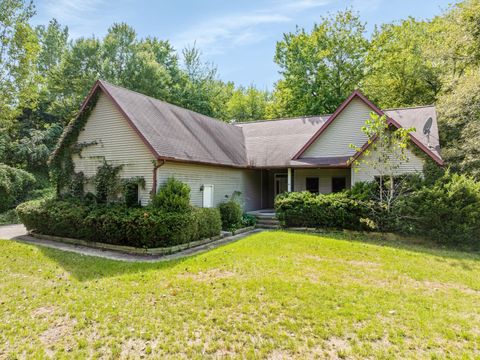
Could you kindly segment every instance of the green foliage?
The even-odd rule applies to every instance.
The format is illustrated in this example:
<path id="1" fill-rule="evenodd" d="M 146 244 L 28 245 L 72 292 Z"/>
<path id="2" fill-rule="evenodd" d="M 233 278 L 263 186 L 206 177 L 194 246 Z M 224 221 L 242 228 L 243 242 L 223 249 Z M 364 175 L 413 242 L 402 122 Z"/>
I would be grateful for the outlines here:
<path id="1" fill-rule="evenodd" d="M 453 245 L 472 245 L 480 249 L 480 183 L 467 176 L 447 172 L 444 176 L 436 181 L 433 185 L 424 187 L 405 197 L 396 207 L 396 217 L 401 220 L 398 225 L 399 231 L 410 234 L 417 234 L 427 236 L 439 243 Z"/>
<path id="2" fill-rule="evenodd" d="M 242 216 L 242 226 L 246 227 L 255 226 L 257 222 L 257 218 L 254 216 L 250 214 L 244 213 Z"/>
<path id="3" fill-rule="evenodd" d="M 190 200 L 190 190 L 189 186 L 176 179 L 171 177 L 161 186 L 156 195 L 153 196 L 151 202 L 151 206 L 165 212 L 176 212 L 180 213 L 187 212 L 191 209 Z"/>
<path id="4" fill-rule="evenodd" d="M 440 132 L 443 147 L 442 154 L 454 171 L 460 171 L 471 175 L 480 180 L 480 147 L 478 146 L 480 137 L 480 69 L 474 71 L 470 71 L 466 73 L 456 82 L 451 91 L 440 97 L 438 105 Z"/>
<path id="5" fill-rule="evenodd" d="M 38 94 L 36 87 L 37 74 L 35 70 L 36 60 L 39 50 L 38 40 L 29 22 L 35 13 L 32 3 L 22 0 L 2 0 L 0 4 L 0 32 L 1 36 L 0 59 L 0 134 L 4 135 L 14 125 L 15 119 L 21 113 L 23 108 L 34 106 L 37 100 Z"/>
<path id="6" fill-rule="evenodd" d="M 217 209 L 201 209 L 180 213 L 164 212 L 158 209 L 150 207 L 142 208 L 129 208 L 121 204 L 99 205 L 72 199 L 67 201 L 57 200 L 39 200 L 23 203 L 17 207 L 18 215 L 27 228 L 43 234 L 81 239 L 112 244 L 140 247 L 166 247 L 186 243 L 203 238 L 219 235 L 220 231 L 220 216 Z"/>
<path id="7" fill-rule="evenodd" d="M 274 99 L 275 107 L 270 109 L 270 116 L 296 116 L 326 114 L 334 111 L 337 107 L 358 85 L 363 76 L 364 68 L 364 59 L 369 44 L 365 36 L 365 26 L 360 20 L 359 15 L 350 10 L 346 10 L 329 17 L 323 17 L 320 23 L 315 25 L 311 33 L 299 28 L 295 33 L 284 34 L 283 40 L 277 43 L 275 61 L 281 68 L 282 79 L 277 83 L 274 93 Z"/>
<path id="8" fill-rule="evenodd" d="M 138 191 L 140 188 L 145 189 L 145 179 L 142 177 L 134 177 L 127 179 L 123 180 L 123 184 L 124 200 L 127 207 L 131 207 L 140 206 L 138 195 Z"/>
<path id="9" fill-rule="evenodd" d="M 8 166 L 4 164 L 0 164 L 0 212 L 8 210 L 14 207 L 18 204 L 26 199 L 29 193 L 33 188 L 35 184 L 35 179 L 33 175 L 25 171 Z"/>
<path id="10" fill-rule="evenodd" d="M 441 87 L 440 75 L 441 68 L 437 62 L 431 61 L 429 57 L 430 53 L 429 48 L 433 36 L 430 24 L 410 18 L 397 24 L 383 24 L 374 31 L 366 60 L 367 73 L 363 81 L 363 88 L 366 94 L 381 107 L 394 107 L 433 104 Z"/>
<path id="11" fill-rule="evenodd" d="M 242 212 L 243 214 L 242 208 L 238 201 L 233 196 L 230 200 L 219 204 L 218 208 L 220 212 L 222 224 L 222 229 L 228 231 L 232 231 L 236 229 L 241 226 L 242 222 Z"/>
<path id="12" fill-rule="evenodd" d="M 359 230 L 368 229 L 373 220 L 369 219 L 371 215 L 371 210 L 367 203 L 363 201 L 355 199 L 344 192 L 325 195 L 323 194 L 316 195 L 309 192 L 292 192 L 279 195 L 275 200 L 275 210 L 279 220 L 289 227 L 333 228 Z"/>
<path id="13" fill-rule="evenodd" d="M 121 193 L 122 188 L 122 184 L 120 179 L 119 174 L 123 166 L 122 165 L 118 166 L 111 165 L 104 161 L 104 164 L 97 168 L 97 172 L 94 179 L 97 201 L 100 203 L 108 203 L 116 201 Z"/>
<path id="14" fill-rule="evenodd" d="M 0 214 L 0 225 L 16 224 L 20 223 L 20 220 L 17 214 L 15 209 L 11 209 L 1 213 Z"/>
<path id="15" fill-rule="evenodd" d="M 92 98 L 90 102 L 86 105 L 83 112 L 76 117 L 72 119 L 62 134 L 56 147 L 52 153 L 49 160 L 49 164 L 52 181 L 57 187 L 57 195 L 67 186 L 69 186 L 75 173 L 72 155 L 76 153 L 81 155 L 81 150 L 84 146 L 77 143 L 78 136 L 85 125 L 88 118 L 96 104 L 99 95 L 97 91 Z M 89 144 L 83 144 L 86 146 Z"/>
<path id="16" fill-rule="evenodd" d="M 389 211 L 393 205 L 396 198 L 400 193 L 403 187 L 400 181 L 394 181 L 400 179 L 397 175 L 402 165 L 410 160 L 406 151 L 410 142 L 410 132 L 415 131 L 415 128 L 396 128 L 389 124 L 386 115 L 381 116 L 371 111 L 370 118 L 366 120 L 364 126 L 360 129 L 367 137 L 369 144 L 368 148 L 362 149 L 363 144 L 356 145 L 350 143 L 350 147 L 359 152 L 363 151 L 362 155 L 356 159 L 352 159 L 355 166 L 355 172 L 360 167 L 365 165 L 374 170 L 379 179 L 378 194 L 378 202 Z M 400 184 L 400 188 L 396 187 Z"/>
<path id="17" fill-rule="evenodd" d="M 194 208 L 193 215 L 197 225 L 197 232 L 195 237 L 198 239 L 210 238 L 219 235 L 222 227 L 222 223 L 220 213 L 218 209 L 212 208 Z"/>
<path id="18" fill-rule="evenodd" d="M 228 118 L 233 120 L 242 122 L 243 121 L 260 120 L 266 118 L 266 110 L 269 99 L 269 94 L 265 91 L 261 91 L 252 86 L 246 88 L 240 87 L 234 91 L 227 103 L 227 110 Z"/>

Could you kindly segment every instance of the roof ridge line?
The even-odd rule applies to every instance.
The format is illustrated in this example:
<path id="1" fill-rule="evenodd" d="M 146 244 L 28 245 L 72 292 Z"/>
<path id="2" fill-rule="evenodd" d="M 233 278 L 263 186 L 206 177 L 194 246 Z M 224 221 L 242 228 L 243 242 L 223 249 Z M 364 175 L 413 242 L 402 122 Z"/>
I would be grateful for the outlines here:
<path id="1" fill-rule="evenodd" d="M 428 105 L 420 105 L 416 106 L 400 107 L 393 108 L 381 109 L 383 111 L 392 111 L 396 110 L 411 109 L 423 108 L 430 107 L 435 107 L 435 104 L 432 104 Z"/>
<path id="2" fill-rule="evenodd" d="M 303 119 L 318 118 L 328 117 L 332 115 L 330 114 L 327 114 L 323 115 L 311 115 L 305 116 L 289 117 L 270 119 L 266 119 L 247 121 L 243 121 L 235 122 L 232 124 L 247 124 L 251 123 L 268 122 L 276 121 L 289 120 Z"/>

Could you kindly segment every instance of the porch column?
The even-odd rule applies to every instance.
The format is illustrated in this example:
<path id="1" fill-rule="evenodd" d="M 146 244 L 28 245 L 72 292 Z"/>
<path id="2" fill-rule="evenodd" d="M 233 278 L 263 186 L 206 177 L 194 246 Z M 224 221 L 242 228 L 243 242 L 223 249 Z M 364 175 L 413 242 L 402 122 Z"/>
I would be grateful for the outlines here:
<path id="1" fill-rule="evenodd" d="M 287 186 L 287 190 L 288 192 L 292 192 L 292 169 L 290 168 L 288 168 Z"/>

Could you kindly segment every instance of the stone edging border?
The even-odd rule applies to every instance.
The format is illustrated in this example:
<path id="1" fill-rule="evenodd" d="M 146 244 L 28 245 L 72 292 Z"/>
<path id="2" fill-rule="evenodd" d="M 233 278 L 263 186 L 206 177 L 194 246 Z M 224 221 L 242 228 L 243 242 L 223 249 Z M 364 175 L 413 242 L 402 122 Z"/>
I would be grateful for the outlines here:
<path id="1" fill-rule="evenodd" d="M 137 255 L 144 255 L 157 256 L 168 255 L 188 249 L 215 242 L 224 238 L 247 232 L 253 230 L 255 226 L 238 229 L 233 232 L 222 232 L 220 235 L 213 237 L 190 242 L 169 247 L 153 248 L 140 248 L 128 246 L 103 243 L 99 242 L 95 242 L 78 239 L 41 234 L 34 231 L 30 231 L 29 234 L 34 237 L 43 240 L 55 241 L 58 242 L 73 245 L 78 245 L 97 249 L 115 251 L 128 254 Z"/>

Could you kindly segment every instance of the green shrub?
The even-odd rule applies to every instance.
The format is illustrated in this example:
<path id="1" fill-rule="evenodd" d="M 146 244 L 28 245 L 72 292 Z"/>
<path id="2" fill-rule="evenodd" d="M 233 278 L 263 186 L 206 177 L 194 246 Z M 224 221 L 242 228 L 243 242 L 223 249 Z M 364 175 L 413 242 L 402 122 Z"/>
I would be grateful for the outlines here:
<path id="1" fill-rule="evenodd" d="M 257 222 L 257 218 L 254 216 L 250 214 L 245 213 L 242 217 L 242 224 L 244 227 L 255 226 Z"/>
<path id="2" fill-rule="evenodd" d="M 35 183 L 35 179 L 33 175 L 23 170 L 11 167 L 4 164 L 0 164 L 0 212 L 3 212 L 12 208 L 27 198 L 29 192 L 32 190 Z"/>
<path id="3" fill-rule="evenodd" d="M 94 178 L 94 182 L 95 186 L 97 201 L 99 203 L 109 203 L 115 201 L 118 197 L 121 192 L 122 188 L 122 184 L 119 175 L 123 165 L 115 166 L 111 165 L 105 162 L 97 168 L 97 172 Z M 82 183 L 81 195 L 83 196 L 83 181 Z M 78 192 L 79 185 L 76 186 Z"/>
<path id="4" fill-rule="evenodd" d="M 96 203 L 72 199 L 66 200 L 53 200 L 37 200 L 24 203 L 17 207 L 18 215 L 28 230 L 34 230 L 42 234 L 81 239 L 112 244 L 151 248 L 156 247 L 166 247 L 186 243 L 203 238 L 216 236 L 220 234 L 220 215 L 217 209 L 201 209 L 179 213 L 168 213 L 152 207 L 138 208 L 130 208 L 121 204 L 107 204 L 97 205 Z"/>
<path id="5" fill-rule="evenodd" d="M 12 224 L 16 224 L 20 223 L 20 219 L 19 219 L 15 209 L 11 209 L 9 210 L 5 211 L 7 212 L 0 213 L 0 225 Z"/>
<path id="6" fill-rule="evenodd" d="M 216 236 L 220 233 L 222 225 L 220 213 L 218 209 L 212 208 L 196 208 L 194 212 L 194 217 L 197 223 L 197 232 L 196 239 L 201 239 L 208 238 Z"/>
<path id="7" fill-rule="evenodd" d="M 275 200 L 275 208 L 277 216 L 281 222 L 290 227 L 335 228 L 359 230 L 369 228 L 372 221 L 370 218 L 371 212 L 370 208 L 366 202 L 352 198 L 349 194 L 344 192 L 325 195 L 323 194 L 316 195 L 309 192 L 292 192 L 279 195 Z"/>
<path id="8" fill-rule="evenodd" d="M 480 247 L 480 183 L 464 175 L 452 174 L 448 172 L 432 185 L 424 187 L 406 196 L 396 205 L 394 217 L 398 219 L 397 230 L 404 233 L 427 236 L 436 242 L 453 245 L 475 245 Z"/>
<path id="9" fill-rule="evenodd" d="M 231 231 L 236 229 L 241 226 L 242 220 L 242 215 L 243 213 L 241 205 L 234 199 L 221 203 L 217 206 L 220 212 L 222 224 L 222 229 L 227 231 Z"/>
<path id="10" fill-rule="evenodd" d="M 165 184 L 163 184 L 159 190 L 156 195 L 154 195 L 151 202 L 151 206 L 165 212 L 178 212 L 180 213 L 188 211 L 191 209 L 190 202 L 190 190 L 189 186 L 176 179 L 172 177 L 167 180 Z"/>

